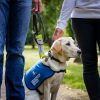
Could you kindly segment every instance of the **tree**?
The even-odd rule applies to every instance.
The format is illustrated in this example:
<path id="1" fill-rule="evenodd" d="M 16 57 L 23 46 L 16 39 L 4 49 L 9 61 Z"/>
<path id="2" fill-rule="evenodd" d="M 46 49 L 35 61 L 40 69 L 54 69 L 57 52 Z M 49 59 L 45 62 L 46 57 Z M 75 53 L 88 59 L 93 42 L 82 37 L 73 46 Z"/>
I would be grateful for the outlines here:
<path id="1" fill-rule="evenodd" d="M 54 32 L 58 17 L 59 17 L 60 12 L 63 1 L 64 0 L 49 0 L 49 3 L 47 0 L 43 0 L 44 7 L 43 16 L 43 21 L 45 28 L 45 32 L 49 34 L 48 39 L 48 43 L 51 43 L 51 39 L 53 32 Z M 32 18 L 31 20 L 29 30 L 27 39 L 26 44 L 32 44 L 32 33 L 31 35 L 32 31 Z M 67 30 L 66 34 L 68 34 L 70 36 L 74 36 L 72 34 L 71 23 L 69 20 L 67 29 L 66 32 Z"/>

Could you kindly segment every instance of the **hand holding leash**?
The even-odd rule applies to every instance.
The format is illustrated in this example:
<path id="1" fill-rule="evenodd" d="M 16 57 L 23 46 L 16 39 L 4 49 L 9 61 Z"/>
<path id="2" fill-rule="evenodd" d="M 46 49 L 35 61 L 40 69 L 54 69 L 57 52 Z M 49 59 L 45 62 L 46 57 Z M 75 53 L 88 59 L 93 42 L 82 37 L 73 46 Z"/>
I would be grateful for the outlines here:
<path id="1" fill-rule="evenodd" d="M 41 13 L 43 9 L 42 5 L 42 1 L 40 0 L 33 0 L 34 4 L 34 6 L 32 10 L 33 13 L 37 12 Z"/>

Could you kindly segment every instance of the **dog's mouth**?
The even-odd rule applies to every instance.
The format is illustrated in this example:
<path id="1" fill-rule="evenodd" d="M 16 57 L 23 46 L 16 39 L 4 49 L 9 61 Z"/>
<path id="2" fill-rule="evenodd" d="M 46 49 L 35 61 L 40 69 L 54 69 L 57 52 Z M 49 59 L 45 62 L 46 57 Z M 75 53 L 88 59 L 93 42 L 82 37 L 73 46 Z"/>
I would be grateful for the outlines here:
<path id="1" fill-rule="evenodd" d="M 76 58 L 80 57 L 80 54 L 73 54 L 67 58 L 70 58 L 68 59 L 72 58 Z"/>
<path id="2" fill-rule="evenodd" d="M 71 53 L 70 58 L 77 58 L 81 56 L 81 50 L 77 50 L 77 51 Z"/>

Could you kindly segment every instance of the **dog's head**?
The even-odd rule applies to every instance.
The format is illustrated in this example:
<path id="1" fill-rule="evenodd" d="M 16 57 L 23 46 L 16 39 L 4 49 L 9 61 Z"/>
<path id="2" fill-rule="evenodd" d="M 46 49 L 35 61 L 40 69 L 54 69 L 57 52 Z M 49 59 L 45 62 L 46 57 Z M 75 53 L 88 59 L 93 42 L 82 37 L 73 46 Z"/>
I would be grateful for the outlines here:
<path id="1" fill-rule="evenodd" d="M 56 54 L 56 57 L 59 57 L 57 58 L 63 61 L 68 60 L 70 58 L 74 58 L 78 57 L 81 53 L 81 50 L 75 45 L 74 40 L 70 37 L 62 37 L 54 41 L 53 46 L 52 44 L 51 51 L 52 51 L 55 56 Z"/>

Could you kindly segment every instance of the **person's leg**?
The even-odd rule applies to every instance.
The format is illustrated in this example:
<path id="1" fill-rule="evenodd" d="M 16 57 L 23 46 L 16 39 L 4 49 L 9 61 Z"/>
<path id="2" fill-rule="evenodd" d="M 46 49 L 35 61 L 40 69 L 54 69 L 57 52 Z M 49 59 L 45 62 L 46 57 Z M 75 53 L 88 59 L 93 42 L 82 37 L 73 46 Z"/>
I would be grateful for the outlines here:
<path id="1" fill-rule="evenodd" d="M 7 28 L 7 25 L 9 13 L 9 2 L 8 4 L 7 0 L 0 0 L 0 89 L 1 89 L 2 80 L 3 70 L 3 54 L 5 41 Z M 1 96 L 1 92 L 0 94 Z M 1 91 L 2 90 L 0 90 L 0 91 Z"/>
<path id="2" fill-rule="evenodd" d="M 96 43 L 96 35 L 94 25 L 94 21 L 91 20 L 93 19 L 76 19 L 78 18 L 74 19 L 76 18 L 72 19 L 72 25 L 77 39 L 79 46 L 82 51 L 82 55 L 83 67 L 83 74 L 84 80 L 86 87 L 87 90 L 90 98 L 90 100 L 100 100 L 100 83 L 98 71 L 97 62 L 97 58 Z"/>
<path id="3" fill-rule="evenodd" d="M 99 48 L 99 52 L 100 50 L 100 19 L 95 19 L 95 33 L 97 36 L 97 41 Z"/>
<path id="4" fill-rule="evenodd" d="M 23 50 L 27 34 L 30 18 L 31 14 L 32 0 L 11 0 L 10 11 L 9 28 L 9 30 L 7 34 L 7 38 L 6 45 L 7 52 L 6 69 L 6 73 L 5 77 L 6 83 L 6 94 L 7 100 L 24 100 L 25 98 L 25 93 L 24 88 L 22 82 L 24 66 L 24 57 L 22 55 Z"/>

